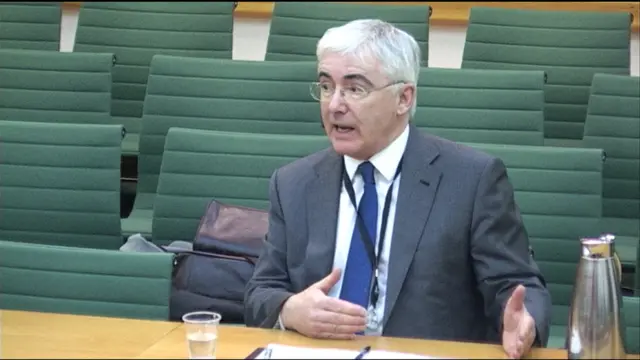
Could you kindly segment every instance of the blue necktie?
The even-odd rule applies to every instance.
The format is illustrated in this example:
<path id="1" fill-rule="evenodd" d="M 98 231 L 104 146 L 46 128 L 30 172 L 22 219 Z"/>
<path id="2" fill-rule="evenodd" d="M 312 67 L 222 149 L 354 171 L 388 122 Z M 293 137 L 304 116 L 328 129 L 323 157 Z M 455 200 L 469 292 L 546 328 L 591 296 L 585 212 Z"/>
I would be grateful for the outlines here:
<path id="1" fill-rule="evenodd" d="M 368 304 L 371 281 L 373 273 L 372 265 L 363 242 L 356 219 L 346 266 L 344 273 L 340 297 L 342 299 L 360 305 L 366 309 L 368 308 Z M 377 228 L 378 202 L 374 176 L 374 166 L 368 161 L 361 164 L 358 169 L 364 181 L 364 192 L 358 206 L 358 211 L 364 221 L 374 247 L 375 243 Z"/>

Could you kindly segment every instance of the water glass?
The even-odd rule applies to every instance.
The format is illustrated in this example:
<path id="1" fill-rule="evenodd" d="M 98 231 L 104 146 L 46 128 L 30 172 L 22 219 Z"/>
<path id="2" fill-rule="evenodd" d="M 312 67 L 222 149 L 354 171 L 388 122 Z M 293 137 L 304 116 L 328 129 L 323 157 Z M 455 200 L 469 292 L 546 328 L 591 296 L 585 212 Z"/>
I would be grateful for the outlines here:
<path id="1" fill-rule="evenodd" d="M 215 354 L 217 338 L 217 328 L 221 319 L 221 315 L 215 312 L 200 311 L 185 314 L 182 318 L 185 326 L 188 349 L 190 359 L 215 359 Z"/>

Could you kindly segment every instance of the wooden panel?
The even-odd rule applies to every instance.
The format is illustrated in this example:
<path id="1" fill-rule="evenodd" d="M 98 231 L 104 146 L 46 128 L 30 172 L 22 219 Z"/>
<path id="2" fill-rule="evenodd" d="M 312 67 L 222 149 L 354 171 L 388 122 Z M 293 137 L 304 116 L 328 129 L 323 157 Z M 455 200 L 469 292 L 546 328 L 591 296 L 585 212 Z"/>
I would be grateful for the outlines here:
<path id="1" fill-rule="evenodd" d="M 274 2 L 239 2 L 233 14 L 238 17 L 253 18 L 270 18 L 274 7 Z"/>
<path id="2" fill-rule="evenodd" d="M 640 4 L 637 2 L 363 2 L 368 4 L 385 5 L 396 4 L 411 5 L 430 4 L 434 10 L 429 23 L 436 25 L 465 25 L 468 21 L 469 10 L 473 6 L 480 6 L 527 9 L 550 10 L 595 11 L 611 12 L 620 11 L 633 13 L 632 31 L 639 32 Z M 238 3 L 234 13 L 237 18 L 270 18 L 273 10 L 274 2 L 242 2 Z M 65 2 L 65 6 L 78 7 L 82 2 Z"/>
<path id="3" fill-rule="evenodd" d="M 480 6 L 548 10 L 596 11 L 619 11 L 632 12 L 634 19 L 632 25 L 632 30 L 637 32 L 639 28 L 640 6 L 637 2 L 364 2 L 369 4 L 384 5 L 396 4 L 411 5 L 429 4 L 433 10 L 430 22 L 431 24 L 458 25 L 466 24 L 468 20 L 469 11 L 472 6 Z M 269 18 L 273 10 L 273 2 L 247 2 L 241 1 L 235 11 L 236 16 L 240 17 L 259 18 Z"/>

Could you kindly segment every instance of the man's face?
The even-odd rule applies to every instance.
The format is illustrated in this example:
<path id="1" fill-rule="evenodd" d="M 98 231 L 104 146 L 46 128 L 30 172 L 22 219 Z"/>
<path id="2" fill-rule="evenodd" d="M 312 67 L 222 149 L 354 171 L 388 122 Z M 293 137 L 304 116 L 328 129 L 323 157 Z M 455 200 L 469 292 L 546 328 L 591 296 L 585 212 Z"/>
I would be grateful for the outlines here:
<path id="1" fill-rule="evenodd" d="M 321 115 L 325 130 L 336 152 L 340 154 L 363 160 L 367 159 L 386 147 L 393 139 L 401 133 L 406 124 L 402 116 L 409 111 L 413 93 L 413 85 L 405 84 L 384 87 L 392 83 L 382 72 L 377 60 L 369 58 L 364 62 L 354 57 L 349 57 L 338 54 L 328 53 L 321 58 L 318 65 L 318 80 L 321 89 L 329 95 L 321 99 Z M 402 87 L 401 92 L 395 87 Z"/>

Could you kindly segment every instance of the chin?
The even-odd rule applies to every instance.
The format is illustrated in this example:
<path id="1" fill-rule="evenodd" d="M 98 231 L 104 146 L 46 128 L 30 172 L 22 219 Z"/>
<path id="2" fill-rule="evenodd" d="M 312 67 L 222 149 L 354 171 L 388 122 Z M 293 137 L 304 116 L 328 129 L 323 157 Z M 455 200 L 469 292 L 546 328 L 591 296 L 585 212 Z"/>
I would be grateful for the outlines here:
<path id="1" fill-rule="evenodd" d="M 353 132 L 349 134 L 342 134 L 336 131 L 337 130 L 332 130 L 328 135 L 334 149 L 338 154 L 354 157 L 363 150 L 363 142 L 361 138 L 357 132 Z"/>
<path id="2" fill-rule="evenodd" d="M 335 152 L 341 155 L 346 155 L 354 158 L 358 158 L 358 155 L 361 151 L 361 147 L 357 144 L 351 141 L 338 140 L 332 139 L 332 145 Z"/>

